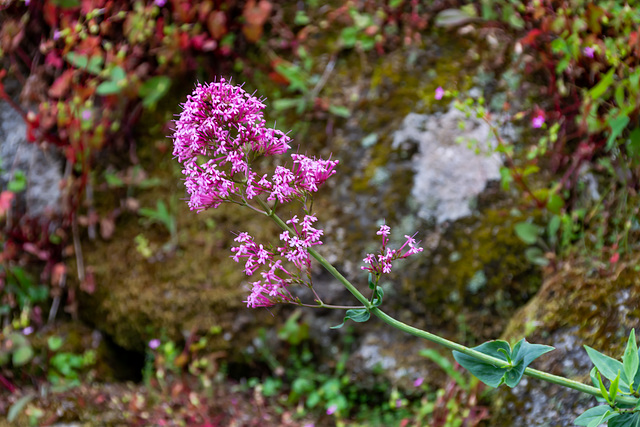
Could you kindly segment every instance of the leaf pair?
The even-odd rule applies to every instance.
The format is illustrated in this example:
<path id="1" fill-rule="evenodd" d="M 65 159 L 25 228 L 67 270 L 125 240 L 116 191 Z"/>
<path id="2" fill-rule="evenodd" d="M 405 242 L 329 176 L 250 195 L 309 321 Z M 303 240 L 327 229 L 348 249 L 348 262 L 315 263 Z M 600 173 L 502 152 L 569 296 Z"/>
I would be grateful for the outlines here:
<path id="1" fill-rule="evenodd" d="M 503 364 L 496 365 L 462 353 L 457 351 L 453 351 L 453 356 L 457 362 L 484 383 L 492 387 L 497 387 L 504 383 L 513 389 L 520 381 L 526 368 L 534 360 L 540 356 L 554 349 L 553 347 L 539 344 L 530 344 L 523 338 L 511 349 L 508 342 L 502 340 L 488 341 L 472 349 L 482 353 L 504 361 Z"/>

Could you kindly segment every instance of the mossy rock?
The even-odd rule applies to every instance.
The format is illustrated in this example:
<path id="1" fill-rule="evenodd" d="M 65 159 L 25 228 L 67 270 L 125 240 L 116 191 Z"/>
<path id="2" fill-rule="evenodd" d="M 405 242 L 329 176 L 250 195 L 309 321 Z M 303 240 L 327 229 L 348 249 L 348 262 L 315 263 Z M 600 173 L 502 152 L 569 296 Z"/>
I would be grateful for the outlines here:
<path id="1" fill-rule="evenodd" d="M 429 316 L 441 319 L 442 324 L 456 325 L 457 331 L 452 329 L 449 333 L 456 333 L 468 344 L 495 338 L 500 334 L 514 311 L 528 301 L 536 293 L 541 283 L 540 272 L 527 261 L 524 255 L 526 246 L 516 235 L 512 227 L 522 219 L 510 215 L 507 201 L 503 200 L 493 204 L 471 216 L 456 221 L 447 228 L 440 237 L 439 244 L 429 258 L 424 274 L 415 286 L 416 300 L 428 310 Z"/>
<path id="2" fill-rule="evenodd" d="M 514 342 L 525 336 L 529 342 L 554 346 L 556 350 L 545 355 L 533 363 L 532 367 L 590 384 L 589 373 L 593 366 L 582 346 L 588 345 L 618 360 L 623 353 L 630 330 L 640 327 L 640 276 L 636 268 L 640 257 L 636 254 L 632 259 L 611 267 L 612 272 L 602 275 L 590 267 L 568 263 L 559 271 L 548 274 L 538 294 L 512 318 L 504 334 L 504 339 Z M 513 389 L 501 388 L 494 393 L 492 400 L 493 426 L 527 425 L 532 426 L 561 426 L 572 425 L 573 420 L 585 410 L 598 404 L 593 397 L 571 390 L 525 377 L 522 383 Z"/>

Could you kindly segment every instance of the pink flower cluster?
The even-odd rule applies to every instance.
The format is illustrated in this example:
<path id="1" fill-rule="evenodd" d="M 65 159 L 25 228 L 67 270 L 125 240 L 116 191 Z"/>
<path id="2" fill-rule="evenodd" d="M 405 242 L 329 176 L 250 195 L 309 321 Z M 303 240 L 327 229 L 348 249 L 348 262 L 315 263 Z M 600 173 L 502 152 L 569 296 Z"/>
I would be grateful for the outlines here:
<path id="1" fill-rule="evenodd" d="M 235 86 L 223 79 L 207 84 L 199 84 L 183 105 L 183 110 L 175 125 L 173 154 L 183 166 L 186 189 L 190 196 L 188 203 L 191 209 L 200 211 L 209 208 L 217 208 L 222 203 L 242 200 L 246 201 L 267 192 L 267 200 L 290 201 L 294 198 L 304 196 L 305 192 L 313 192 L 333 174 L 338 161 L 310 158 L 300 154 L 292 154 L 293 165 L 291 169 L 279 165 L 269 179 L 268 174 L 259 174 L 251 168 L 251 162 L 259 157 L 284 154 L 290 147 L 290 138 L 279 130 L 267 128 L 262 111 L 266 106 L 261 100 L 245 92 L 241 86 Z"/>
<path id="2" fill-rule="evenodd" d="M 234 261 L 239 262 L 241 258 L 245 258 L 245 273 L 250 276 L 256 273 L 260 268 L 264 267 L 260 273 L 262 279 L 251 283 L 252 289 L 246 302 L 249 307 L 264 307 L 271 306 L 278 302 L 293 301 L 294 299 L 287 289 L 288 285 L 296 281 L 297 275 L 290 272 L 282 265 L 283 259 L 292 263 L 301 271 L 309 269 L 311 261 L 307 249 L 313 246 L 322 244 L 320 238 L 323 234 L 322 230 L 316 229 L 311 225 L 318 220 L 314 215 L 306 215 L 301 223 L 296 215 L 286 222 L 294 229 L 294 235 L 288 231 L 281 232 L 280 239 L 283 245 L 273 250 L 255 242 L 253 238 L 246 232 L 241 233 L 235 240 L 240 245 L 231 249 Z"/>
<path id="3" fill-rule="evenodd" d="M 389 242 L 390 226 L 383 224 L 376 234 L 382 236 L 382 246 L 378 255 L 368 254 L 362 261 L 369 266 L 362 266 L 361 269 L 365 270 L 377 275 L 386 274 L 391 272 L 392 262 L 399 259 L 403 259 L 409 256 L 423 251 L 423 248 L 417 246 L 418 242 L 414 238 L 415 234 L 412 236 L 405 235 L 406 241 L 400 248 L 394 250 L 387 247 Z"/>

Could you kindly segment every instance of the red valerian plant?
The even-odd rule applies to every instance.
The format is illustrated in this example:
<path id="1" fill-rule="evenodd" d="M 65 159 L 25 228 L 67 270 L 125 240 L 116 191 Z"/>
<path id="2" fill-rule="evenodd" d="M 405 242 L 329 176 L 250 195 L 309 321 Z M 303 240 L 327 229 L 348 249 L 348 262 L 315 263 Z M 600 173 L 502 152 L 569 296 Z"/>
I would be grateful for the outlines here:
<path id="1" fill-rule="evenodd" d="M 258 171 L 257 158 L 287 153 L 290 146 L 288 136 L 275 129 L 267 128 L 262 111 L 265 107 L 263 101 L 223 79 L 209 84 L 199 84 L 183 106 L 174 135 L 174 154 L 182 165 L 191 209 L 199 211 L 217 207 L 226 202 L 245 206 L 269 217 L 284 230 L 280 236 L 281 246 L 259 244 L 246 232 L 240 233 L 235 240 L 239 245 L 231 250 L 235 261 L 245 260 L 245 273 L 250 276 L 259 273 L 262 279 L 251 283 L 252 289 L 246 302 L 249 307 L 267 307 L 280 303 L 347 310 L 344 321 L 367 322 L 372 314 L 388 324 L 402 331 L 431 341 L 451 349 L 457 362 L 487 385 L 497 387 L 503 384 L 514 388 L 525 375 L 604 398 L 608 404 L 591 408 L 575 420 L 577 425 L 594 426 L 612 419 L 611 426 L 630 425 L 640 419 L 640 412 L 631 412 L 620 408 L 639 407 L 638 397 L 640 361 L 634 330 L 630 335 L 622 363 L 585 346 L 595 366 L 592 376 L 595 388 L 573 380 L 530 368 L 531 361 L 554 349 L 549 346 L 529 343 L 523 338 L 513 346 L 505 341 L 495 340 L 470 348 L 398 321 L 381 310 L 384 291 L 378 284 L 382 274 L 390 273 L 393 261 L 421 252 L 413 236 L 405 236 L 406 242 L 398 249 L 389 249 L 390 227 L 384 223 L 376 234 L 382 236 L 382 246 L 378 255 L 368 254 L 361 268 L 369 272 L 368 284 L 371 294 L 368 299 L 313 247 L 322 244 L 323 230 L 313 227 L 318 218 L 310 212 L 312 196 L 326 180 L 334 174 L 338 161 L 312 158 L 293 153 L 291 166 L 277 166 L 273 172 Z M 313 288 L 310 271 L 312 256 L 363 305 L 354 307 L 326 305 Z M 301 221 L 296 214 L 285 223 L 275 212 L 280 203 L 298 201 L 305 214 Z M 291 284 L 305 285 L 313 292 L 315 304 L 305 304 L 288 290 Z M 600 372 L 612 382 L 609 391 L 602 383 Z"/>
<path id="2" fill-rule="evenodd" d="M 218 207 L 223 203 L 233 203 L 245 206 L 274 217 L 276 206 L 296 200 L 301 203 L 305 215 L 300 220 L 296 214 L 284 224 L 279 246 L 258 244 L 247 232 L 240 233 L 235 240 L 240 245 L 231 249 L 236 263 L 243 259 L 245 264 L 244 272 L 249 276 L 259 274 L 261 279 L 251 283 L 251 292 L 246 302 L 249 307 L 264 307 L 283 302 L 296 304 L 301 302 L 288 291 L 288 286 L 295 283 L 312 288 L 310 271 L 311 261 L 309 249 L 322 243 L 323 230 L 313 227 L 318 218 L 309 211 L 313 194 L 335 173 L 338 160 L 312 158 L 299 153 L 291 154 L 291 166 L 277 165 L 272 173 L 257 169 L 256 162 L 259 158 L 285 154 L 290 147 L 290 138 L 279 130 L 267 127 L 263 114 L 265 106 L 262 100 L 221 77 L 219 81 L 207 84 L 199 84 L 183 105 L 183 110 L 175 124 L 173 153 L 182 165 L 190 208 L 198 211 Z M 411 236 L 407 236 L 407 242 L 398 250 L 387 249 L 390 228 L 384 224 L 379 232 L 383 237 L 383 246 L 377 259 L 370 255 L 364 260 L 371 266 L 366 268 L 379 280 L 380 274 L 391 272 L 391 262 L 422 251 Z"/>

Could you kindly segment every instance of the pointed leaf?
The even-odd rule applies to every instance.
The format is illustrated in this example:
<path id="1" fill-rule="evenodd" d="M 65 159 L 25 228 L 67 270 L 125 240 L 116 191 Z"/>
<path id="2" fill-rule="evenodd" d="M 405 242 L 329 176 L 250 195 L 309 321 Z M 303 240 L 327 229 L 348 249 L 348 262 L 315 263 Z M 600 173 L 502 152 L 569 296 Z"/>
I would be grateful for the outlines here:
<path id="1" fill-rule="evenodd" d="M 624 371 L 622 363 L 610 357 L 605 355 L 586 345 L 584 347 L 595 366 L 604 377 L 612 381 L 617 377 L 619 371 Z M 624 374 L 620 380 L 621 384 L 628 388 L 628 382 Z"/>
<path id="2" fill-rule="evenodd" d="M 630 119 L 627 113 L 621 113 L 614 117 L 609 119 L 609 124 L 611 128 L 611 132 L 607 141 L 606 145 L 606 149 L 609 150 L 613 147 L 616 140 L 622 133 L 626 128 L 630 121 Z"/>
<path id="3" fill-rule="evenodd" d="M 609 397 L 608 401 L 612 403 L 615 402 L 616 397 L 618 393 L 619 389 L 620 376 L 621 372 L 619 371 L 616 377 L 611 383 L 609 391 Z"/>
<path id="4" fill-rule="evenodd" d="M 526 367 L 534 360 L 542 355 L 551 351 L 555 349 L 554 347 L 545 345 L 537 344 L 532 344 L 527 341 L 523 338 L 515 345 L 512 354 L 512 359 L 514 360 L 514 364 L 518 364 L 522 361 Z"/>
<path id="5" fill-rule="evenodd" d="M 329 327 L 332 329 L 338 329 L 342 327 L 346 321 L 350 319 L 355 322 L 361 323 L 362 322 L 366 322 L 370 317 L 370 312 L 365 308 L 360 309 L 350 309 L 346 311 L 346 315 L 343 321 L 340 325 Z"/>
<path id="6" fill-rule="evenodd" d="M 623 362 L 624 372 L 628 380 L 629 379 L 635 379 L 636 374 L 638 370 L 640 359 L 638 355 L 638 350 L 637 343 L 635 335 L 635 331 L 633 328 L 630 333 L 628 341 L 623 357 Z M 634 384 L 630 384 L 635 390 L 637 386 L 635 386 L 635 380 Z"/>
<path id="7" fill-rule="evenodd" d="M 605 93 L 609 86 L 613 83 L 614 77 L 614 73 L 616 69 L 613 66 L 610 71 L 603 77 L 597 85 L 592 88 L 589 92 L 590 97 L 594 100 L 601 97 Z"/>
<path id="8" fill-rule="evenodd" d="M 505 374 L 508 369 L 507 357 L 502 353 L 497 350 L 501 349 L 506 350 L 507 354 L 511 353 L 510 345 L 505 341 L 498 340 L 486 342 L 472 349 L 481 353 L 486 354 L 505 361 L 505 365 L 497 366 L 477 359 L 457 351 L 453 351 L 453 356 L 457 362 L 484 383 L 492 387 L 497 387 L 503 383 Z"/>
<path id="9" fill-rule="evenodd" d="M 380 306 L 382 302 L 384 294 L 384 291 L 382 287 L 378 286 L 377 285 L 376 289 L 372 303 L 373 306 L 376 307 Z"/>
<path id="10" fill-rule="evenodd" d="M 513 348 L 511 356 L 513 367 L 506 372 L 504 381 L 506 385 L 512 388 L 516 386 L 521 380 L 525 370 L 532 361 L 544 354 L 555 349 L 554 347 L 537 344 L 530 344 L 523 338 Z"/>
<path id="11" fill-rule="evenodd" d="M 31 401 L 36 397 L 35 395 L 30 393 L 22 397 L 12 404 L 8 411 L 7 416 L 7 421 L 10 423 L 16 420 L 16 419 L 24 407 Z"/>

